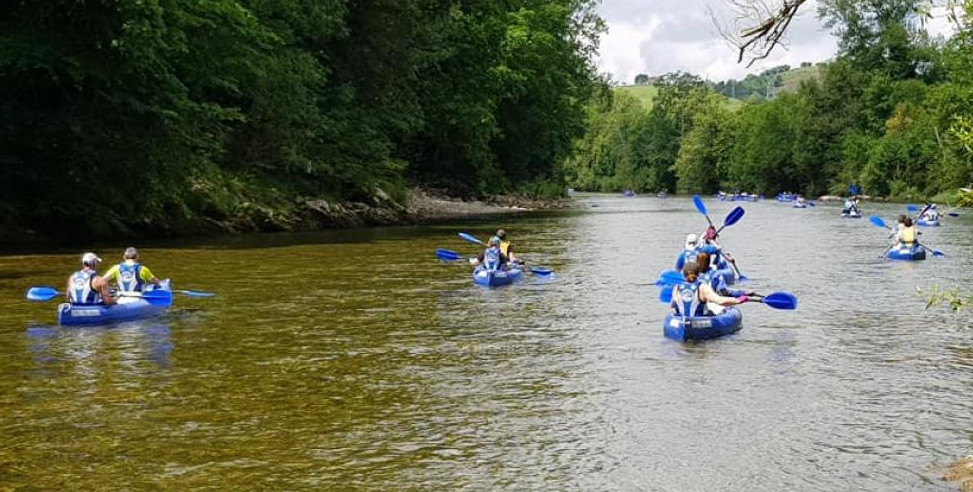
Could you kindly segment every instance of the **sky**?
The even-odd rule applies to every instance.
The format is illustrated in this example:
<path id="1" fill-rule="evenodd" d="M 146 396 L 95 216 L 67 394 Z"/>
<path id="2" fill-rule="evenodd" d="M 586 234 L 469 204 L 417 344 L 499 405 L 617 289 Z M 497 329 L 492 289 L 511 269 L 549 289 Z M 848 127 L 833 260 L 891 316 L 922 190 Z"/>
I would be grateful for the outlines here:
<path id="1" fill-rule="evenodd" d="M 811 0 L 803 5 L 797 17 L 790 27 L 784 46 L 778 46 L 769 58 L 757 62 L 750 68 L 746 67 L 747 59 L 737 64 L 737 50 L 721 37 L 709 13 L 710 9 L 727 20 L 725 0 L 601 0 L 598 10 L 610 29 L 601 38 L 598 61 L 599 71 L 611 74 L 613 79 L 621 85 L 632 84 L 636 75 L 642 73 L 654 76 L 679 70 L 692 73 L 715 82 L 732 78 L 741 79 L 748 73 L 757 73 L 772 67 L 785 64 L 797 67 L 802 62 L 821 62 L 831 58 L 837 53 L 837 41 L 816 17 L 817 1 Z"/>

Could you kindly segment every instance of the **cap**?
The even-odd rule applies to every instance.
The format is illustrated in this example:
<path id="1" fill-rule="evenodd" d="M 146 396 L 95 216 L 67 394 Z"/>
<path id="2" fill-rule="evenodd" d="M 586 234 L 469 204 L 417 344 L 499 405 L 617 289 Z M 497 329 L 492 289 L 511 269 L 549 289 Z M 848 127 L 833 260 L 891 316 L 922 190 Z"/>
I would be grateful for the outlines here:
<path id="1" fill-rule="evenodd" d="M 697 244 L 698 240 L 696 235 L 694 234 L 688 234 L 686 237 L 686 248 L 688 249 L 695 246 Z"/>
<path id="2" fill-rule="evenodd" d="M 138 256 L 138 252 L 136 248 L 132 247 L 128 247 L 124 252 L 123 258 L 127 260 L 128 259 L 136 259 Z"/>
<path id="3" fill-rule="evenodd" d="M 500 243 L 501 242 L 499 237 L 495 236 L 494 236 L 492 237 L 491 237 L 488 243 L 488 244 L 492 246 L 495 245 L 499 245 Z"/>
<path id="4" fill-rule="evenodd" d="M 82 259 L 82 265 L 96 266 L 95 265 L 103 260 L 93 253 L 88 252 L 83 254 Z"/>

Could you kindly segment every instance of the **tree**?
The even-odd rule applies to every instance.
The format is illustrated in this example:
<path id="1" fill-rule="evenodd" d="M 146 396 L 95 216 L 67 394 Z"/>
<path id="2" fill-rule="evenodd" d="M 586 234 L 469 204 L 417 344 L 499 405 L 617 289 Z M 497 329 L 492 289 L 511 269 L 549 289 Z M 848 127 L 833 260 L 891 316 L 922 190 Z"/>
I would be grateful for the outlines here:
<path id="1" fill-rule="evenodd" d="M 647 74 L 637 74 L 634 80 L 635 85 L 644 85 L 648 83 L 649 82 L 649 78 Z"/>

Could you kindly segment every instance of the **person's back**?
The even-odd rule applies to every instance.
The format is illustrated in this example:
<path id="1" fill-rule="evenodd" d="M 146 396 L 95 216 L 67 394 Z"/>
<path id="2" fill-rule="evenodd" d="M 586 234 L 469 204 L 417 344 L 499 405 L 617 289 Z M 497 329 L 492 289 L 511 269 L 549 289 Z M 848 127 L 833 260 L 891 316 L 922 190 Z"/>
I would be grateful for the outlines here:
<path id="1" fill-rule="evenodd" d="M 85 253 L 82 258 L 82 269 L 73 273 L 68 279 L 67 298 L 70 303 L 79 305 L 114 304 L 115 300 L 109 295 L 107 282 L 104 278 L 97 275 L 96 268 L 101 259 L 92 253 Z"/>
<path id="2" fill-rule="evenodd" d="M 506 255 L 503 254 L 500 248 L 500 239 L 495 236 L 489 240 L 487 248 L 477 256 L 477 263 L 485 269 L 489 271 L 495 271 L 504 267 L 507 262 Z"/>
<path id="3" fill-rule="evenodd" d="M 116 265 L 109 269 L 104 276 L 109 281 L 114 280 L 121 292 L 142 292 L 146 284 L 152 283 L 158 286 L 160 282 L 148 268 L 140 263 L 140 259 L 138 251 L 133 247 L 128 247 L 123 254 L 123 262 Z"/>
<path id="4" fill-rule="evenodd" d="M 682 271 L 685 264 L 691 262 L 696 262 L 698 252 L 697 248 L 698 242 L 696 234 L 688 234 L 686 238 L 685 247 L 677 259 L 675 265 L 676 270 Z"/>
<path id="5" fill-rule="evenodd" d="M 917 229 L 910 218 L 906 217 L 902 227 L 898 232 L 898 237 L 897 237 L 900 247 L 913 247 L 917 241 Z"/>

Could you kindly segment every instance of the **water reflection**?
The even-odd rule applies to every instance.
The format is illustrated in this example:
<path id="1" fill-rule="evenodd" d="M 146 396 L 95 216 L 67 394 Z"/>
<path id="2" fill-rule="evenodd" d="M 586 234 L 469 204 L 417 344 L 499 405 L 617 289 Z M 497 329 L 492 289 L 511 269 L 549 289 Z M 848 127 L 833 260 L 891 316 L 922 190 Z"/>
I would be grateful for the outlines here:
<path id="1" fill-rule="evenodd" d="M 108 373 L 119 371 L 127 378 L 168 368 L 171 362 L 170 357 L 174 347 L 172 340 L 169 320 L 163 316 L 151 319 L 112 325 L 84 327 L 67 327 L 51 325 L 32 325 L 27 328 L 28 348 L 38 372 L 46 374 L 55 374 L 61 371 L 72 372 L 91 382 Z"/>

